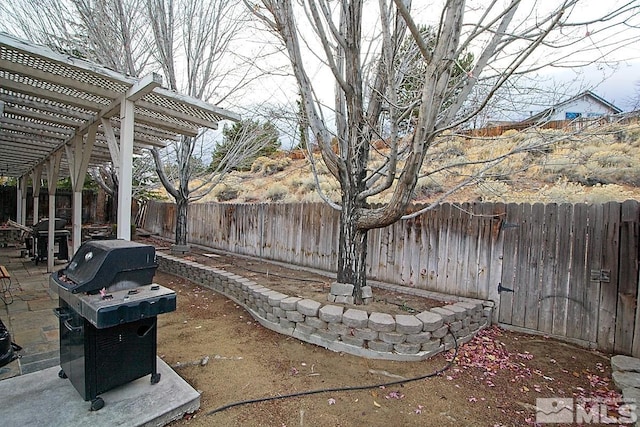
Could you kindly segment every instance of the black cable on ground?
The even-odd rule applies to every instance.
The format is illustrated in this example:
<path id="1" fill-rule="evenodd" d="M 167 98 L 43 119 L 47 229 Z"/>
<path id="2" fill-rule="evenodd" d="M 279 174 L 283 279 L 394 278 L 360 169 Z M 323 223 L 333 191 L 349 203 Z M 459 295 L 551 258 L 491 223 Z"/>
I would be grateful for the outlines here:
<path id="1" fill-rule="evenodd" d="M 255 403 L 265 402 L 284 399 L 311 395 L 330 392 L 357 391 L 385 387 L 417 381 L 433 377 L 445 372 L 452 366 L 458 354 L 458 343 L 454 334 L 450 331 L 447 332 L 453 337 L 454 348 L 455 350 L 453 356 L 446 366 L 440 369 L 428 374 L 412 378 L 377 384 L 370 385 L 341 387 L 320 389 L 283 395 L 239 401 L 228 404 L 212 410 L 203 415 L 207 416 L 235 407 Z"/>

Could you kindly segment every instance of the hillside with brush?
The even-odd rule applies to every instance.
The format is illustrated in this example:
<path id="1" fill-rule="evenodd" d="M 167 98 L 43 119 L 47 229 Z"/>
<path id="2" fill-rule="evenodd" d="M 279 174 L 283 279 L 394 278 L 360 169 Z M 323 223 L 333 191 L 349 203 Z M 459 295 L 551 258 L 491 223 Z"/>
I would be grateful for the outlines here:
<path id="1" fill-rule="evenodd" d="M 577 134 L 571 134 L 564 131 L 535 129 L 519 132 L 510 130 L 498 137 L 472 139 L 454 135 L 445 135 L 439 138 L 426 159 L 415 192 L 417 202 L 437 202 L 451 188 L 473 177 L 469 184 L 446 197 L 446 201 L 456 202 L 479 201 L 493 202 L 594 203 L 640 199 L 640 124 L 623 126 L 612 125 Z M 270 157 L 259 157 L 253 162 L 250 172 L 231 172 L 221 184 L 217 185 L 201 202 L 251 203 L 258 202 L 309 202 L 321 200 L 315 189 L 315 181 L 308 160 L 299 152 L 280 152 Z M 319 161 L 318 178 L 323 191 L 334 200 L 339 200 L 339 185 Z M 371 167 L 379 166 L 388 150 L 380 143 L 371 152 Z M 388 193 L 368 199 L 372 203 L 384 202 Z M 488 163 L 486 159 L 498 159 Z"/>

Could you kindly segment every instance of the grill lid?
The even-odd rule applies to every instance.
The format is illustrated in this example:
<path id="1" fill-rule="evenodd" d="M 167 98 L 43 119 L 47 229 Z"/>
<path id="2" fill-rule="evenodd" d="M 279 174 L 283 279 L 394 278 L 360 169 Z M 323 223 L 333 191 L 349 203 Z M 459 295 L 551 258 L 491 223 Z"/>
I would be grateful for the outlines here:
<path id="1" fill-rule="evenodd" d="M 49 224 L 49 220 L 50 219 L 46 218 L 41 220 L 32 227 L 33 232 L 44 232 L 48 231 Z M 54 227 L 55 230 L 63 230 L 66 224 L 66 220 L 59 218 L 55 218 L 55 222 Z"/>
<path id="2" fill-rule="evenodd" d="M 155 259 L 155 248 L 149 245 L 123 240 L 103 240 L 101 241 L 87 241 L 81 246 L 73 257 L 67 268 L 63 270 L 56 280 L 60 285 L 75 293 L 79 292 L 96 293 L 101 289 L 113 287 L 126 288 L 135 287 L 151 283 L 157 266 Z M 60 280 L 62 276 L 66 276 L 64 280 Z"/>

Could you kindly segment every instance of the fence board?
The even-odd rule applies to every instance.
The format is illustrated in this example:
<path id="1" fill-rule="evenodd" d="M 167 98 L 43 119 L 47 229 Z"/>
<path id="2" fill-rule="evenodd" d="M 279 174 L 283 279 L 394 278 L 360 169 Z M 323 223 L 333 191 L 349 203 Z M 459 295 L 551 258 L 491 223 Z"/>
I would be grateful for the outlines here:
<path id="1" fill-rule="evenodd" d="M 413 280 L 412 261 L 410 251 L 414 249 L 413 230 L 412 230 L 415 219 L 411 219 L 405 224 L 394 223 L 394 227 L 397 231 L 397 234 L 403 237 L 395 241 L 398 245 L 398 252 L 400 256 L 400 266 L 399 264 L 400 278 L 404 285 L 409 287 L 413 286 Z M 400 228 L 396 226 L 400 224 Z"/>
<path id="2" fill-rule="evenodd" d="M 539 315 L 537 330 L 547 333 L 552 334 L 553 308 L 555 303 L 554 288 L 554 277 L 557 267 L 557 240 L 556 236 L 557 228 L 557 204 L 547 204 L 544 208 L 544 214 L 542 234 L 542 267 Z"/>
<path id="3" fill-rule="evenodd" d="M 427 211 L 428 225 L 428 229 L 427 234 L 429 251 L 427 261 L 427 276 L 426 289 L 438 290 L 438 270 L 439 242 L 439 224 L 437 211 Z"/>
<path id="4" fill-rule="evenodd" d="M 531 243 L 528 249 L 527 266 L 528 270 L 526 307 L 524 327 L 531 329 L 536 329 L 538 325 L 540 298 L 541 281 L 542 253 L 544 250 L 542 239 L 542 234 L 544 215 L 544 204 L 537 203 L 532 206 L 531 217 L 528 228 L 531 238 Z"/>
<path id="5" fill-rule="evenodd" d="M 419 216 L 411 220 L 413 224 L 407 224 L 409 232 L 409 242 L 405 246 L 405 259 L 409 261 L 409 280 L 408 285 L 412 287 L 419 287 L 421 279 L 421 255 L 424 250 L 421 237 L 422 237 L 423 219 Z"/>
<path id="6" fill-rule="evenodd" d="M 585 339 L 590 342 L 597 342 L 597 328 L 599 313 L 598 307 L 600 303 L 601 284 L 599 280 L 593 280 L 591 270 L 601 270 L 602 249 L 603 247 L 601 239 L 603 235 L 604 209 L 604 205 L 593 205 L 589 207 L 588 213 L 587 236 L 588 241 L 585 271 L 586 276 L 584 281 L 586 290 L 585 295 L 585 300 L 587 308 L 586 313 L 587 316 L 584 327 L 584 331 Z"/>
<path id="7" fill-rule="evenodd" d="M 507 324 L 512 324 L 513 320 L 513 308 L 515 292 L 516 264 L 517 260 L 522 216 L 522 205 L 512 204 L 508 204 L 505 219 L 502 225 L 504 237 L 504 252 L 505 256 L 501 278 L 501 284 L 503 288 L 511 289 L 513 292 L 504 291 L 500 293 L 500 311 L 499 322 Z"/>
<path id="8" fill-rule="evenodd" d="M 619 271 L 619 285 L 615 344 L 614 348 L 616 353 L 631 354 L 632 349 L 637 299 L 638 275 L 638 265 L 637 261 L 638 247 L 638 203 L 634 201 L 627 201 L 622 203 L 621 212 L 621 219 Z"/>
<path id="9" fill-rule="evenodd" d="M 562 204 L 558 206 L 558 225 L 557 229 L 558 249 L 558 267 L 555 277 L 555 287 L 552 322 L 552 334 L 560 336 L 565 336 L 567 332 L 567 312 L 569 304 L 568 295 L 569 297 L 571 256 L 573 247 L 571 237 L 573 214 L 573 206 L 569 204 Z"/>
<path id="10" fill-rule="evenodd" d="M 478 295 L 482 298 L 489 299 L 495 303 L 494 321 L 498 321 L 500 306 L 500 295 L 498 292 L 498 285 L 501 281 L 501 276 L 503 268 L 504 254 L 504 242 L 505 234 L 502 227 L 505 222 L 506 214 L 506 206 L 502 203 L 497 203 L 494 205 L 484 206 L 484 214 L 492 214 L 491 223 L 491 242 L 489 256 L 490 261 L 488 274 L 479 277 L 480 281 L 484 294 Z"/>
<path id="11" fill-rule="evenodd" d="M 474 204 L 468 203 L 462 204 L 462 223 L 466 242 L 464 255 L 457 279 L 461 285 L 461 294 L 478 298 L 479 292 L 478 274 L 479 268 L 479 248 L 478 241 L 480 233 L 479 225 L 482 211 L 476 213 Z"/>
<path id="12" fill-rule="evenodd" d="M 527 283 L 527 279 L 529 274 L 528 261 L 530 257 L 532 233 L 531 234 L 532 206 L 528 204 L 522 204 L 522 217 L 518 229 L 519 237 L 516 262 L 514 286 L 513 311 L 513 316 L 512 323 L 514 326 L 525 327 L 525 320 L 528 288 Z"/>
<path id="13" fill-rule="evenodd" d="M 608 352 L 613 352 L 615 340 L 615 321 L 617 312 L 618 277 L 618 260 L 620 221 L 620 204 L 612 202 L 606 204 L 603 212 L 604 218 L 604 222 L 601 241 L 602 249 L 600 268 L 610 272 L 610 282 L 602 284 L 600 292 L 598 316 L 597 337 L 598 348 Z"/>
<path id="14" fill-rule="evenodd" d="M 460 263 L 460 259 L 463 255 L 464 237 L 461 228 L 461 219 L 460 217 L 461 211 L 458 204 L 451 204 L 450 223 L 450 231 L 448 238 L 447 253 L 446 257 L 447 261 L 446 274 L 446 283 L 455 283 L 455 290 L 454 294 L 458 294 L 463 291 L 460 287 L 460 284 L 457 280 L 457 273 Z M 447 292 L 446 287 L 444 292 Z"/>
<path id="15" fill-rule="evenodd" d="M 438 281 L 436 290 L 443 293 L 446 291 L 447 273 L 449 235 L 451 234 L 450 204 L 443 203 L 438 211 L 438 221 L 442 226 L 438 230 L 439 250 L 437 259 L 438 263 L 437 268 L 437 273 Z"/>
<path id="16" fill-rule="evenodd" d="M 587 307 L 586 303 L 584 290 L 586 286 L 585 269 L 587 218 L 587 206 L 583 204 L 576 204 L 574 207 L 574 217 L 572 223 L 573 230 L 571 236 L 573 239 L 573 247 L 571 265 L 571 276 L 569 292 L 567 317 L 569 321 L 567 323 L 567 336 L 573 338 L 584 339 L 584 327 Z"/>
<path id="17" fill-rule="evenodd" d="M 472 273 L 475 277 L 474 296 L 486 298 L 488 294 L 489 281 L 489 273 L 491 266 L 491 236 L 492 232 L 491 223 L 491 213 L 486 210 L 491 208 L 491 205 L 481 204 L 475 204 L 473 208 L 475 216 L 472 220 L 473 222 L 473 232 L 472 236 L 474 240 L 473 245 L 475 252 L 473 255 L 473 261 L 474 266 Z M 497 287 L 497 283 L 492 285 Z"/>

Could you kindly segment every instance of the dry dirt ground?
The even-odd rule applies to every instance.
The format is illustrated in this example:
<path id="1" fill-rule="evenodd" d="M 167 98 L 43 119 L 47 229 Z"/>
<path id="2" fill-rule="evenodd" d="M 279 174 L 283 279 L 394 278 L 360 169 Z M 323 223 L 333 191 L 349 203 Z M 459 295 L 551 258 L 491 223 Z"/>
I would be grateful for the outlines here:
<path id="1" fill-rule="evenodd" d="M 201 410 L 176 422 L 171 426 L 419 426 L 517 426 L 536 425 L 536 398 L 619 398 L 610 381 L 610 364 L 608 356 L 543 337 L 509 332 L 493 327 L 486 329 L 474 340 L 460 347 L 457 357 L 451 362 L 452 351 L 421 362 L 401 362 L 370 360 L 327 350 L 271 331 L 261 326 L 239 305 L 215 292 L 181 278 L 158 272 L 154 281 L 176 290 L 178 306 L 175 312 L 159 316 L 158 354 L 201 394 Z M 199 261 L 226 268 L 273 289 L 296 289 L 302 295 L 325 294 L 329 279 L 268 263 L 229 256 L 205 257 L 201 253 L 188 255 Z M 374 290 L 378 303 L 392 311 L 409 311 L 408 307 L 421 309 L 433 302 Z M 238 402 L 327 389 L 370 386 L 374 388 L 343 391 L 330 391 L 269 401 L 243 404 L 218 411 L 225 406 Z M 395 385 L 375 386 L 384 383 L 424 376 L 428 378 Z M 448 366 L 447 370 L 435 376 L 429 375 Z"/>

